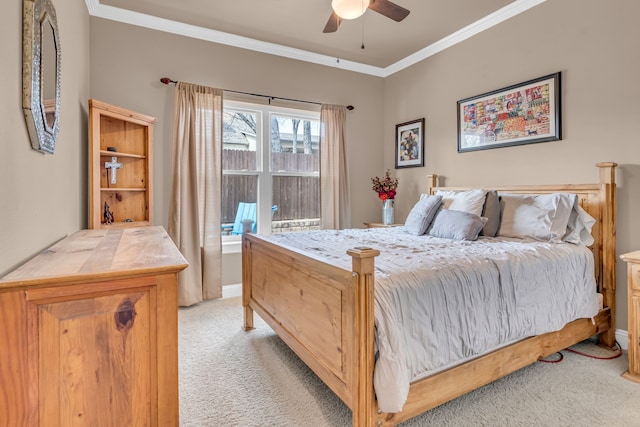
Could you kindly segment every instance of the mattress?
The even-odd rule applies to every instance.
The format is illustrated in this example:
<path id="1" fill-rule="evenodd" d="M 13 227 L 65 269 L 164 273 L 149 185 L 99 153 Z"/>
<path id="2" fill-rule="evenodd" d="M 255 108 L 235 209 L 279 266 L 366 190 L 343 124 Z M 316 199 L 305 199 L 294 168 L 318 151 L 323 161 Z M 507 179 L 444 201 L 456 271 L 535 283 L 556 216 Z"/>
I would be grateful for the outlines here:
<path id="1" fill-rule="evenodd" d="M 347 249 L 362 246 L 379 250 L 380 254 L 375 261 L 375 315 L 377 355 L 374 373 L 374 384 L 379 407 L 383 412 L 399 412 L 405 403 L 410 383 L 520 339 L 561 329 L 568 323 L 579 318 L 592 318 L 598 311 L 593 255 L 587 247 L 566 243 L 552 243 L 503 237 L 495 238 L 482 237 L 473 242 L 409 235 L 402 227 L 316 231 L 273 235 L 271 240 L 323 258 L 328 262 L 350 270 L 352 258 L 346 254 Z"/>

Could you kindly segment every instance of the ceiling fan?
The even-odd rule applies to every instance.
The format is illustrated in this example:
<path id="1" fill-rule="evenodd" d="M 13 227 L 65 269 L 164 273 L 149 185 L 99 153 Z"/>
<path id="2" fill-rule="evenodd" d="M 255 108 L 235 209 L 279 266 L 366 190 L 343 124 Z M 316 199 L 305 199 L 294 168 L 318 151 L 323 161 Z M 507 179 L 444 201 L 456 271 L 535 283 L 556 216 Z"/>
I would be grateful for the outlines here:
<path id="1" fill-rule="evenodd" d="M 354 19 L 362 15 L 368 9 L 373 10 L 397 22 L 401 21 L 409 15 L 410 11 L 388 0 L 332 0 L 332 13 L 324 28 L 323 33 L 331 33 L 337 31 L 339 26 L 343 19 Z"/>

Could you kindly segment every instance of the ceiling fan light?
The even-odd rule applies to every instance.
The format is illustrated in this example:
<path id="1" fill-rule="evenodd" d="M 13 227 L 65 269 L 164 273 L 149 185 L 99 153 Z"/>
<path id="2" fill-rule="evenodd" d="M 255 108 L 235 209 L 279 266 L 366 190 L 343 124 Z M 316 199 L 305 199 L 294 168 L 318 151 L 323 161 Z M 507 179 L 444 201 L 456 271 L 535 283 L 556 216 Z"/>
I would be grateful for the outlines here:
<path id="1" fill-rule="evenodd" d="M 332 7 L 334 11 L 340 18 L 348 20 L 357 18 L 363 15 L 366 10 L 367 10 L 369 2 L 368 0 L 332 0 Z"/>

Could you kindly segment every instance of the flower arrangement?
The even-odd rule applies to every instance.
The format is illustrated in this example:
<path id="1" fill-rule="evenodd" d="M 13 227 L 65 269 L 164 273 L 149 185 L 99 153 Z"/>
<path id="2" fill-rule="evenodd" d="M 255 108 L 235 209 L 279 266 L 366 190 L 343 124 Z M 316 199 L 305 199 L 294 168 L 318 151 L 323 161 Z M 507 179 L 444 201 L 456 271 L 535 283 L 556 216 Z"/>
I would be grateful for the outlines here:
<path id="1" fill-rule="evenodd" d="M 396 189 L 398 185 L 398 178 L 391 178 L 390 173 L 388 169 L 382 179 L 378 177 L 371 178 L 372 184 L 372 190 L 376 192 L 381 200 L 384 201 L 388 199 L 394 199 L 396 194 Z"/>

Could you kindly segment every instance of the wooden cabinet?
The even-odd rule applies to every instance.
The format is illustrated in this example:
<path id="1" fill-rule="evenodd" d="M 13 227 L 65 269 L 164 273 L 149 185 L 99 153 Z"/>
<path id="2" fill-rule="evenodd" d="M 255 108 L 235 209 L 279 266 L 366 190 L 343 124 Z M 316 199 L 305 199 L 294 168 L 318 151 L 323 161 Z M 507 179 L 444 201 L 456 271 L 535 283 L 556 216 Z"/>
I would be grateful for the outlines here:
<path id="1" fill-rule="evenodd" d="M 622 259 L 627 262 L 628 280 L 628 335 L 629 339 L 628 348 L 629 369 L 622 376 L 626 378 L 640 383 L 640 251 L 633 252 L 621 255 Z"/>
<path id="2" fill-rule="evenodd" d="M 142 227 L 92 230 L 82 230 L 59 242 L 0 280 L 0 420 L 1 426 L 178 426 L 177 273 L 188 265 L 162 227 Z"/>
<path id="3" fill-rule="evenodd" d="M 157 119 L 136 112 L 91 99 L 89 99 L 89 228 L 144 226 L 152 224 L 152 154 L 153 126 Z"/>

